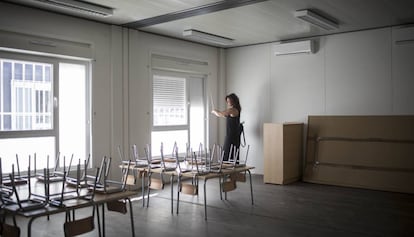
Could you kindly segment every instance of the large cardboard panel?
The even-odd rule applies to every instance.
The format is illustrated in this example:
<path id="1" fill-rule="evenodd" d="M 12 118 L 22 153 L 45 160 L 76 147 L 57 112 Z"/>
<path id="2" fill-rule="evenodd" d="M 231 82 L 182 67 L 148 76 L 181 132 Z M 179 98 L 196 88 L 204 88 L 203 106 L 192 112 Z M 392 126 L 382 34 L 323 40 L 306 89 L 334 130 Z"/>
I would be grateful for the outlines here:
<path id="1" fill-rule="evenodd" d="M 306 164 L 303 181 L 311 182 L 381 190 L 414 193 L 414 116 L 308 116 L 308 131 L 306 157 Z"/>

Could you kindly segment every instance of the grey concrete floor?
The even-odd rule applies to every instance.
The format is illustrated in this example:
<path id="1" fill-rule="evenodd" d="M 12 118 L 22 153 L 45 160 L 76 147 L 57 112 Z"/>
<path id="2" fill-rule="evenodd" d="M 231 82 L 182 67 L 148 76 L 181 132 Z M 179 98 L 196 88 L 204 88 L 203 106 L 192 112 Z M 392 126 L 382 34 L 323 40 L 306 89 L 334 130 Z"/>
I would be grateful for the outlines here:
<path id="1" fill-rule="evenodd" d="M 154 190 L 148 207 L 143 207 L 140 197 L 135 197 L 133 203 L 133 213 L 136 236 L 165 236 L 172 237 L 195 236 L 199 237 L 210 236 L 333 236 L 414 236 L 414 195 L 408 194 L 388 192 L 322 185 L 300 182 L 284 185 L 263 184 L 263 175 L 253 175 L 254 204 L 251 205 L 250 188 L 248 183 L 238 183 L 236 190 L 229 192 L 227 200 L 220 200 L 218 180 L 209 180 L 207 184 L 208 219 L 204 220 L 203 191 L 203 181 L 200 181 L 200 196 L 181 195 L 179 214 L 171 213 L 170 187 L 168 184 L 163 191 Z M 63 236 L 63 228 L 64 214 L 57 214 L 49 218 L 38 218 L 33 222 L 32 236 Z M 125 214 L 106 211 L 106 236 L 112 237 L 131 236 L 129 213 Z M 91 214 L 91 209 L 77 210 L 77 218 Z M 27 219 L 18 218 L 18 223 L 23 226 L 27 223 Z M 83 236 L 98 236 L 97 229 Z M 27 232 L 24 226 L 21 236 L 26 236 Z"/>

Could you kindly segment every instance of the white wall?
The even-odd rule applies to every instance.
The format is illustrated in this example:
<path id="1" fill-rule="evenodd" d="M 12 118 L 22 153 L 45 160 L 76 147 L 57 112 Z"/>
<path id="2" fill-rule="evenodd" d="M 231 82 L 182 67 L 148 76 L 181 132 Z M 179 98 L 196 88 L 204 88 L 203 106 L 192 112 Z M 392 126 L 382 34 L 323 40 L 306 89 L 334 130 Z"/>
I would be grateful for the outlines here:
<path id="1" fill-rule="evenodd" d="M 244 130 L 245 128 L 246 143 L 250 145 L 248 163 L 255 166 L 254 173 L 263 173 L 263 151 L 262 147 L 263 141 L 262 124 L 270 121 L 271 112 L 269 103 L 272 91 L 270 85 L 272 84 L 270 76 L 270 45 L 266 44 L 249 47 L 243 47 L 227 51 L 226 63 L 227 67 L 226 72 L 226 82 L 227 94 L 234 93 L 238 95 L 242 106 L 241 117 L 241 121 L 245 121 Z M 222 100 L 224 103 L 224 96 Z"/>
<path id="2" fill-rule="evenodd" d="M 358 32 L 350 34 L 335 35 L 328 37 L 324 46 L 325 54 L 326 102 L 326 113 L 338 115 L 351 115 L 355 114 L 360 115 L 392 114 L 391 66 L 391 28 L 384 29 Z"/>
<path id="3" fill-rule="evenodd" d="M 250 144 L 254 144 L 254 156 L 250 164 L 256 166 L 256 173 L 263 173 L 263 156 L 262 137 L 263 122 L 271 122 L 280 123 L 293 121 L 307 123 L 307 115 L 381 115 L 414 114 L 414 93 L 412 93 L 414 86 L 413 74 L 414 44 L 395 45 L 393 41 L 394 35 L 399 35 L 397 27 L 333 35 L 314 39 L 317 43 L 318 49 L 315 54 L 309 54 L 277 56 L 272 55 L 272 44 L 236 48 L 227 50 L 227 92 L 233 91 L 239 94 L 243 107 L 243 117 L 249 130 L 247 134 L 247 139 Z"/>

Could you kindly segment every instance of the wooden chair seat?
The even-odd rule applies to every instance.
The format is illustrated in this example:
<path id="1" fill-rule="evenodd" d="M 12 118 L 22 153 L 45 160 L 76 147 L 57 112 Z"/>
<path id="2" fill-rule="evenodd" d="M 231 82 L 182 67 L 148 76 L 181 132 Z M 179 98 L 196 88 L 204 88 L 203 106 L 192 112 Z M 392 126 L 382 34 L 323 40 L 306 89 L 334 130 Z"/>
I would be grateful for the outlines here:
<path id="1" fill-rule="evenodd" d="M 246 172 L 241 172 L 239 173 L 235 173 L 231 175 L 230 174 L 230 178 L 232 181 L 245 182 L 246 182 Z"/>
<path id="2" fill-rule="evenodd" d="M 68 221 L 64 223 L 64 229 L 65 237 L 70 237 L 75 236 L 92 231 L 95 227 L 94 222 L 94 216 L 90 216 L 88 217 L 72 221 Z"/>
<path id="3" fill-rule="evenodd" d="M 227 192 L 235 190 L 237 186 L 236 185 L 236 181 L 230 180 L 231 181 L 227 181 L 223 182 L 222 186 L 222 190 L 223 192 Z"/>
<path id="4" fill-rule="evenodd" d="M 20 235 L 20 228 L 18 226 L 10 225 L 6 223 L 1 224 L 0 233 L 1 236 L 14 237 L 19 237 Z"/>
<path id="5" fill-rule="evenodd" d="M 164 187 L 162 180 L 157 178 L 151 178 L 150 186 L 148 186 L 152 189 L 156 189 L 158 190 L 163 189 L 163 185 Z"/>
<path id="6" fill-rule="evenodd" d="M 136 183 L 136 179 L 135 175 L 127 175 L 127 179 L 126 184 L 129 185 L 135 185 Z"/>
<path id="7" fill-rule="evenodd" d="M 191 184 L 187 183 L 182 183 L 181 186 L 181 192 L 185 194 L 194 195 L 198 195 L 198 186 L 196 185 Z"/>
<path id="8" fill-rule="evenodd" d="M 113 211 L 118 212 L 124 214 L 128 213 L 127 212 L 127 209 L 126 202 L 125 202 L 121 200 L 115 200 L 117 201 L 108 202 L 107 204 L 107 208 L 109 211 Z"/>

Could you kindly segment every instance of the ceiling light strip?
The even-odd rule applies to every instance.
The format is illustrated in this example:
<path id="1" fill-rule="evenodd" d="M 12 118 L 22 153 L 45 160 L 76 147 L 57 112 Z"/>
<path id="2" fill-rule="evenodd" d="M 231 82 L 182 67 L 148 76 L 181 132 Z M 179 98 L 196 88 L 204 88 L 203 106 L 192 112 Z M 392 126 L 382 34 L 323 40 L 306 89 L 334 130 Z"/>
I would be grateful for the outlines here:
<path id="1" fill-rule="evenodd" d="M 267 1 L 269 0 L 227 0 L 221 1 L 192 8 L 167 14 L 157 16 L 137 21 L 128 23 L 123 25 L 124 27 L 135 28 L 137 29 L 159 24 L 186 18 L 210 13 L 219 11 L 238 7 L 257 3 Z"/>
<path id="2" fill-rule="evenodd" d="M 186 37 L 198 40 L 200 41 L 212 43 L 218 45 L 229 45 L 233 43 L 234 39 L 229 38 L 204 32 L 197 30 L 192 29 L 188 29 L 183 32 L 183 36 Z"/>
<path id="3" fill-rule="evenodd" d="M 295 17 L 296 17 L 306 22 L 316 26 L 325 30 L 334 30 L 339 28 L 338 24 L 335 22 L 308 9 L 304 9 L 306 10 L 299 10 L 295 12 Z"/>
<path id="4" fill-rule="evenodd" d="M 113 13 L 113 9 L 90 3 L 71 0 L 34 0 L 48 5 L 49 5 L 60 8 L 70 10 L 87 14 L 105 17 L 111 16 Z"/>

